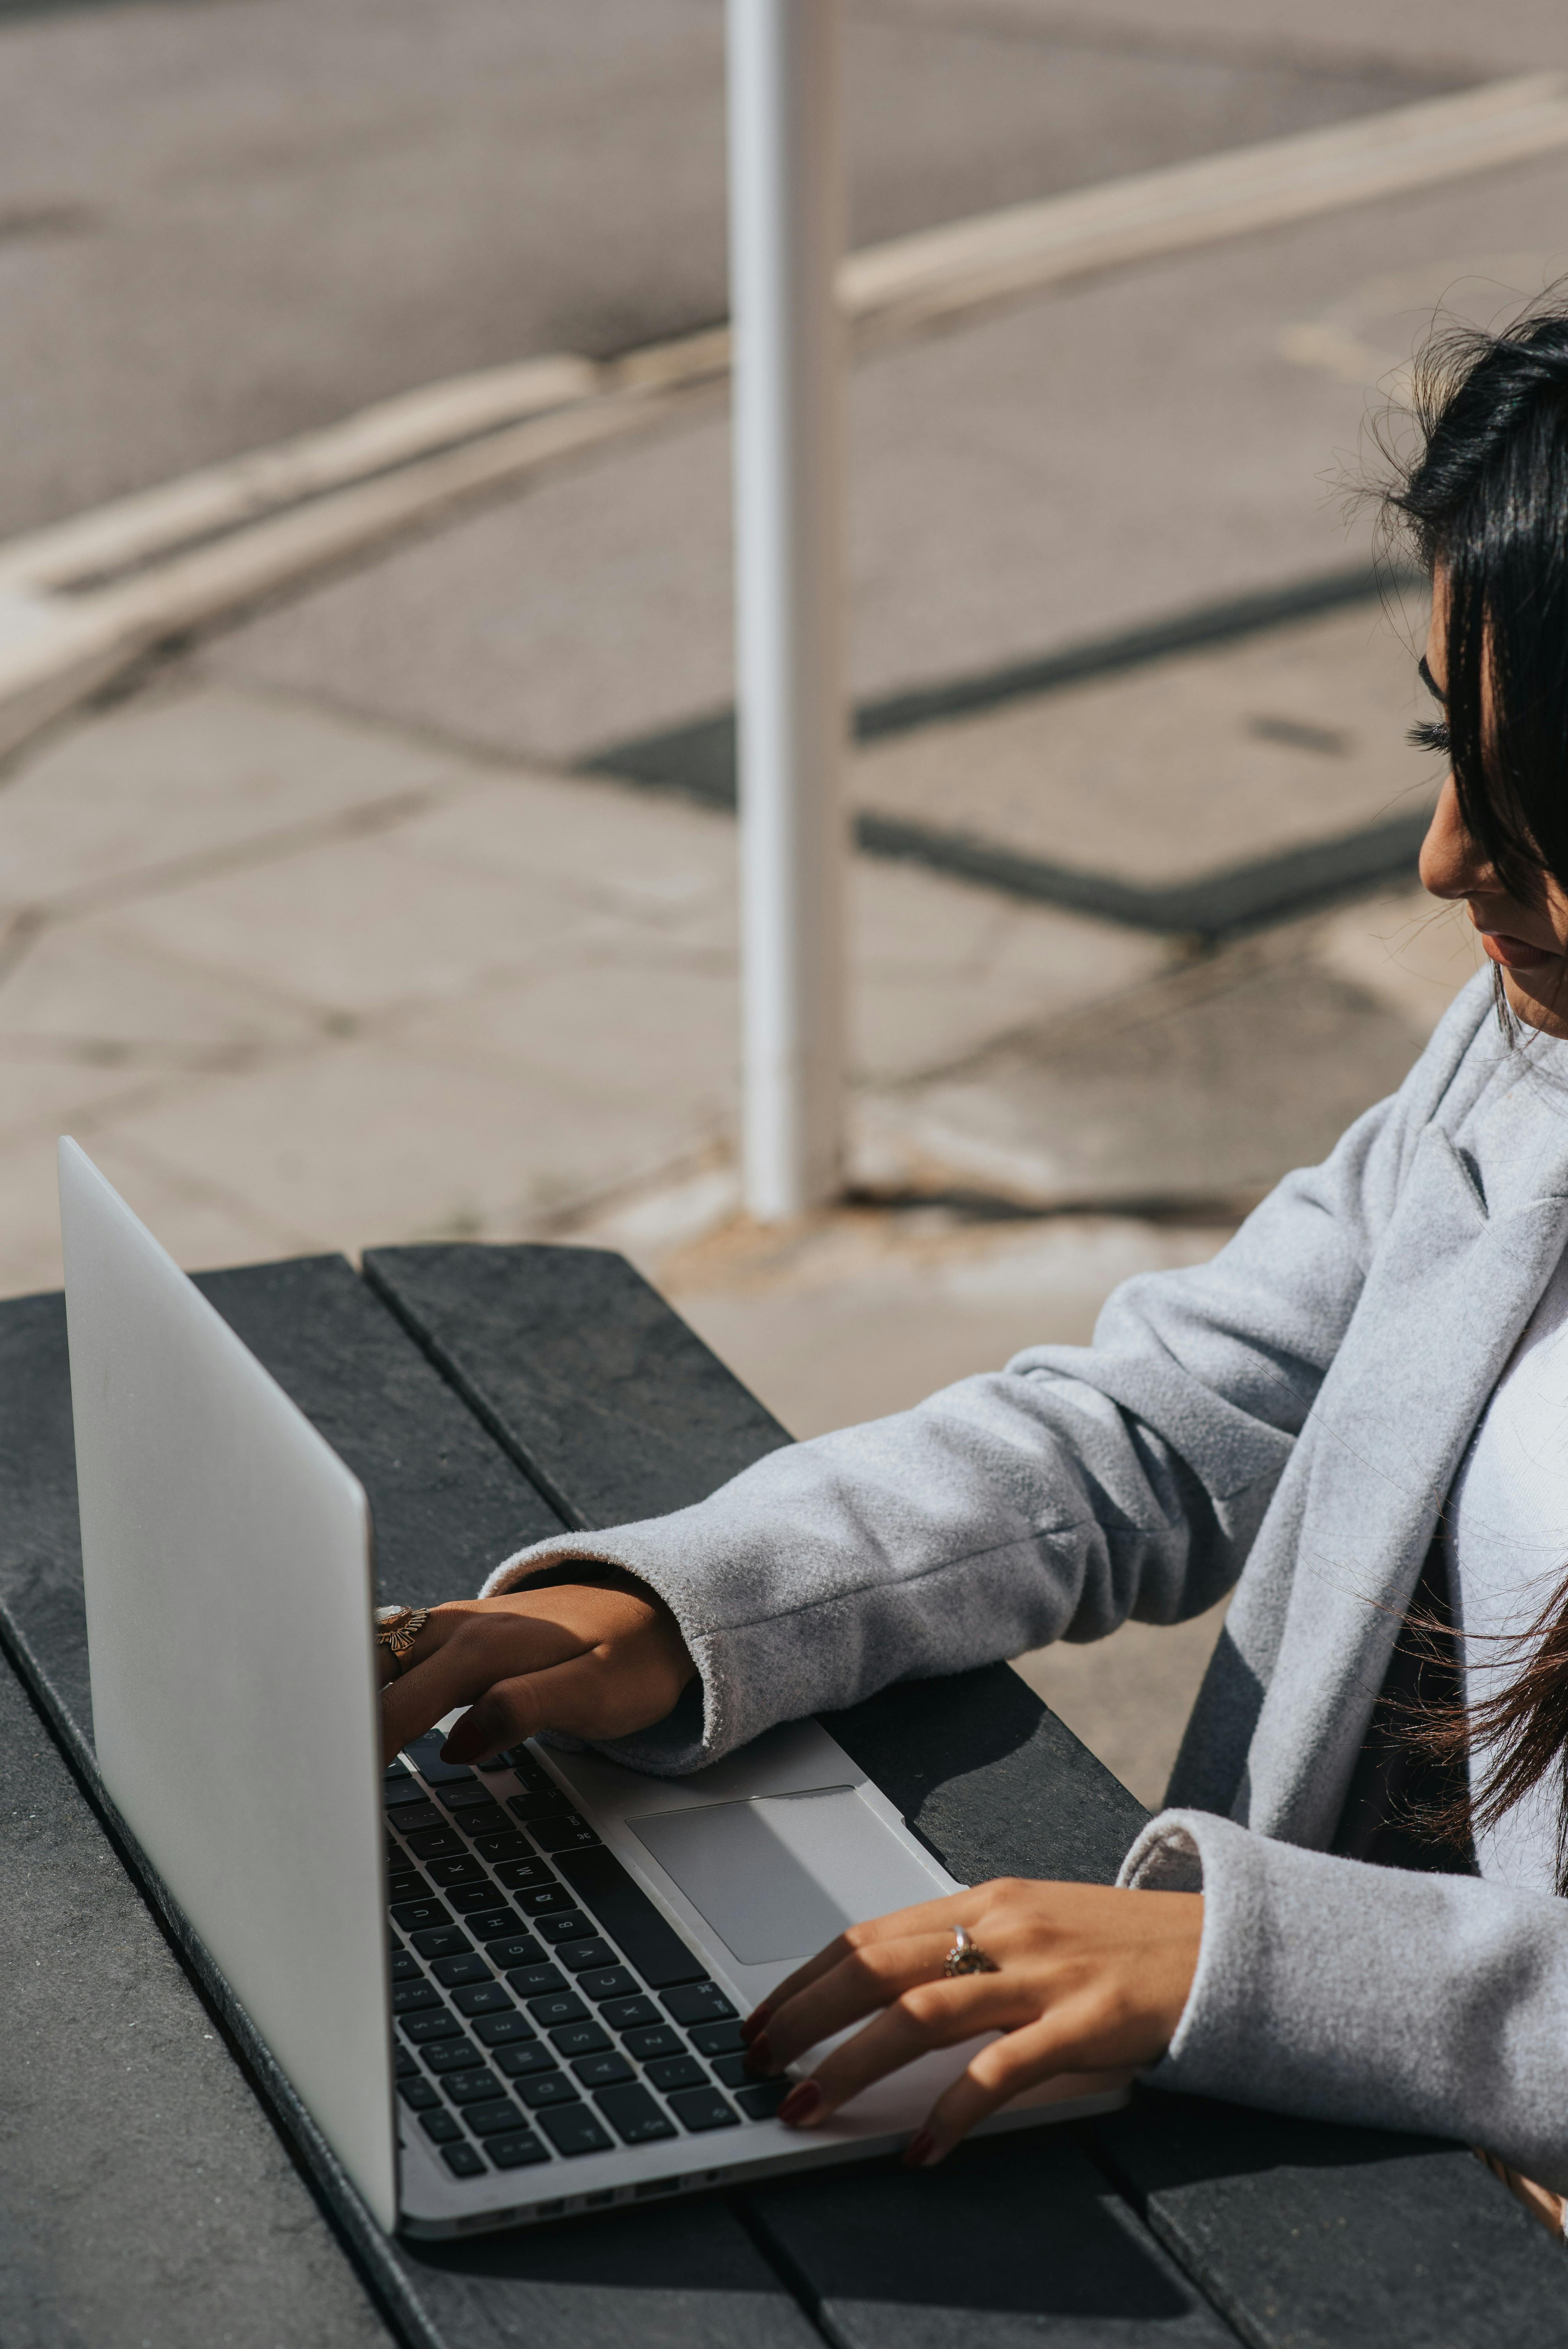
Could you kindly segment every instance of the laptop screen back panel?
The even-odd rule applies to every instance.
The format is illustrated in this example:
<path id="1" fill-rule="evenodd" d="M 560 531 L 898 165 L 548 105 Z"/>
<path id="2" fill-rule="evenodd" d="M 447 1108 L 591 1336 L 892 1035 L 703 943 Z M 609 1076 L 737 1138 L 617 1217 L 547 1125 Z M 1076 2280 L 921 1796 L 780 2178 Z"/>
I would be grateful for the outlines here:
<path id="1" fill-rule="evenodd" d="M 394 2227 L 397 2191 L 367 1500 L 356 1480 L 72 1142 L 60 1143 L 61 1204 L 94 1735 L 108 1792 L 383 2228 Z"/>

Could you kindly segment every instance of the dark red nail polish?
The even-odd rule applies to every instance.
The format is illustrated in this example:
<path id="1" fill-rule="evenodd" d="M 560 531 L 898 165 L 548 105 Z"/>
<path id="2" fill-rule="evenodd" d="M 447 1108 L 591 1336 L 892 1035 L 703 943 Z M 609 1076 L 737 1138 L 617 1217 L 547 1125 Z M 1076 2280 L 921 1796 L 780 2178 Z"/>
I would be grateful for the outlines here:
<path id="1" fill-rule="evenodd" d="M 929 2130 L 922 2130 L 911 2140 L 903 2157 L 903 2166 L 913 2168 L 922 2167 L 927 2162 L 934 2150 L 935 2139 Z"/>
<path id="2" fill-rule="evenodd" d="M 779 2067 L 770 2047 L 767 2033 L 763 2032 L 754 2038 L 746 2051 L 747 2068 L 765 2077 L 777 2071 Z"/>
<path id="3" fill-rule="evenodd" d="M 806 2081 L 798 2085 L 784 2100 L 779 2109 L 778 2118 L 787 2126 L 799 2127 L 807 2124 L 817 2112 L 822 2102 L 821 2093 L 815 2081 Z"/>
<path id="4" fill-rule="evenodd" d="M 743 2021 L 740 2027 L 743 2040 L 748 2044 L 763 2033 L 770 2016 L 770 2010 L 765 2004 L 758 2007 L 753 2013 Z"/>

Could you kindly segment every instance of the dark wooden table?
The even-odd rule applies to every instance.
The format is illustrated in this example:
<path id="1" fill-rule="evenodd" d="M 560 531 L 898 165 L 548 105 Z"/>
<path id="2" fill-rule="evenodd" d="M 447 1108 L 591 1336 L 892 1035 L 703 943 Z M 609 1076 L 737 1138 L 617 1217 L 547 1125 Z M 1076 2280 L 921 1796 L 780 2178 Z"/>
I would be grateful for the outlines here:
<path id="1" fill-rule="evenodd" d="M 95 1776 L 83 1625 L 63 1302 L 46 1295 L 0 1304 L 0 1717 L 6 1833 L 0 1847 L 0 1918 L 8 2022 L 0 2085 L 0 2338 L 8 2349 L 302 2349 L 397 2339 L 436 2349 L 1150 2349 L 1246 2341 L 1265 2349 L 1568 2343 L 1564 2256 L 1460 2147 L 1147 2094 L 1109 2119 L 964 2150 L 929 2178 L 882 2165 L 449 2247 L 387 2242 L 365 2225 L 281 2083 L 119 1834 Z M 686 1505 L 788 1436 L 620 1257 L 563 1247 L 430 1247 L 292 1262 L 202 1277 L 204 1291 L 361 1477 L 373 1501 L 385 1591 L 417 1605 L 470 1588 L 506 1550 L 562 1526 L 591 1527 Z M 961 1880 L 1002 1871 L 1109 1881 L 1144 1813 L 1005 1666 L 892 1689 L 829 1723 Z M 259 1668 L 287 1670 L 287 1637 Z"/>

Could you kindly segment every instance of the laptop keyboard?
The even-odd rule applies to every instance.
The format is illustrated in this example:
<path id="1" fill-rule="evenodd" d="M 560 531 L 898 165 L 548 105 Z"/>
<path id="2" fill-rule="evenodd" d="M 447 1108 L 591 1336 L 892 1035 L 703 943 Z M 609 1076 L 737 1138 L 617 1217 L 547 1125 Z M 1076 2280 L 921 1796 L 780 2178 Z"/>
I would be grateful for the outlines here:
<path id="1" fill-rule="evenodd" d="M 440 1761 L 441 1736 L 437 1732 L 413 1744 L 384 1776 L 397 2092 L 453 2173 L 463 2178 L 740 2126 L 772 2116 L 790 2084 L 748 2078 L 737 2013 L 689 1949 L 524 1746 L 477 1771 Z M 511 1773 L 521 1790 L 508 1792 L 494 1773 Z"/>

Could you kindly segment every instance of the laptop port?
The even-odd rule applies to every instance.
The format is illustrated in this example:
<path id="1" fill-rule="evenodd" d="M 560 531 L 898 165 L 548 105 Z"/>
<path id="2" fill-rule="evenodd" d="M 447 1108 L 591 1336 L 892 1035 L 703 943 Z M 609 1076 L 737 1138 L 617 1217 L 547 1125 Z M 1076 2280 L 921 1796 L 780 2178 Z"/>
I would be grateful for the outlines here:
<path id="1" fill-rule="evenodd" d="M 636 2199 L 676 2192 L 684 2181 L 678 2178 L 666 2178 L 639 2183 L 634 2189 Z"/>

